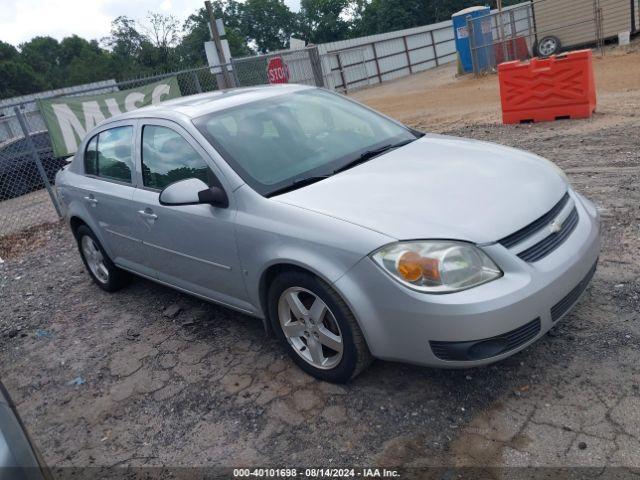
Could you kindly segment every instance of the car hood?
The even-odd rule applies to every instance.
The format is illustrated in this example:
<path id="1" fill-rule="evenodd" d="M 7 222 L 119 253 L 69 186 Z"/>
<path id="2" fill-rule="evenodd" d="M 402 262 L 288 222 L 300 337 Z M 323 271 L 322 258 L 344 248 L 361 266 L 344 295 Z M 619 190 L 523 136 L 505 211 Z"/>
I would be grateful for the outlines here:
<path id="1" fill-rule="evenodd" d="M 417 141 L 322 181 L 273 198 L 278 201 L 341 219 L 401 240 L 416 239 L 455 239 L 481 243 L 496 241 L 526 226 L 549 211 L 561 198 L 567 190 L 566 182 L 550 162 L 530 153 L 490 143 L 438 135 L 427 135 Z"/>

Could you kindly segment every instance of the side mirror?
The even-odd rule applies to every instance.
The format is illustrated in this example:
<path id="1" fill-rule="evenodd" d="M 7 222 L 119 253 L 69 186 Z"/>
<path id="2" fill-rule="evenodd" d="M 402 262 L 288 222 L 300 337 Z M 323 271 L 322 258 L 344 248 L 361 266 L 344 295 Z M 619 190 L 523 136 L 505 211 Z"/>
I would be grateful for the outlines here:
<path id="1" fill-rule="evenodd" d="M 178 206 L 204 204 L 209 204 L 221 208 L 227 208 L 229 205 L 228 198 L 225 192 L 222 188 L 214 186 L 209 188 L 202 180 L 192 178 L 173 183 L 160 192 L 159 200 L 161 205 L 170 206 Z"/>

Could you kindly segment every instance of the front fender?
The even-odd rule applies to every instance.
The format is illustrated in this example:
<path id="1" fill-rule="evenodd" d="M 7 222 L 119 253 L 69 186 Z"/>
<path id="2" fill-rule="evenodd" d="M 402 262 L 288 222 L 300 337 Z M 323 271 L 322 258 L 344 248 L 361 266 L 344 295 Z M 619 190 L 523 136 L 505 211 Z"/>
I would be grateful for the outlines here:
<path id="1" fill-rule="evenodd" d="M 266 317 L 262 303 L 262 289 L 269 287 L 260 283 L 265 273 L 275 265 L 290 265 L 307 270 L 332 285 L 367 254 L 379 247 L 394 241 L 390 237 L 351 223 L 315 212 L 263 198 L 255 199 L 245 206 L 244 199 L 240 198 L 240 207 L 236 219 L 236 235 L 240 260 L 244 275 L 246 289 L 250 302 Z"/>

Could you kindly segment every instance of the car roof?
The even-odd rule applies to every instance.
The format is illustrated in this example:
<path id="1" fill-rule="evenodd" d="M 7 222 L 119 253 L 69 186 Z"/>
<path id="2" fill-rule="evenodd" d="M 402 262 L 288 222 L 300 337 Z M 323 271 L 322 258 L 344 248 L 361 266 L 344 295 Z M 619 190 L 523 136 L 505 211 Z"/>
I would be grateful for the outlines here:
<path id="1" fill-rule="evenodd" d="M 176 98 L 156 105 L 147 106 L 128 112 L 111 117 L 101 124 L 137 118 L 146 118 L 150 117 L 169 118 L 177 114 L 191 118 L 195 118 L 212 112 L 219 111 L 239 105 L 246 104 L 273 97 L 316 88 L 303 85 L 286 85 L 262 86 L 239 88 L 220 91 L 216 91 Z"/>

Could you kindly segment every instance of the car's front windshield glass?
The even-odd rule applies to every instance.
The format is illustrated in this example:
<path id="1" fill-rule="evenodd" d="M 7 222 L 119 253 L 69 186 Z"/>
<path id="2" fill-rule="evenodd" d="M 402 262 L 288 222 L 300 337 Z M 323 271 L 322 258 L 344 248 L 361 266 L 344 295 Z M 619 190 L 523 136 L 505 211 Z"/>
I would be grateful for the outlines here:
<path id="1" fill-rule="evenodd" d="M 303 185 L 306 180 L 330 175 L 356 161 L 368 152 L 384 147 L 398 145 L 415 139 L 416 135 L 406 128 L 368 109 L 334 94 L 320 90 L 303 90 L 239 106 L 205 115 L 194 120 L 195 125 L 247 184 L 263 195 L 267 196 L 281 192 L 295 184 Z"/>

